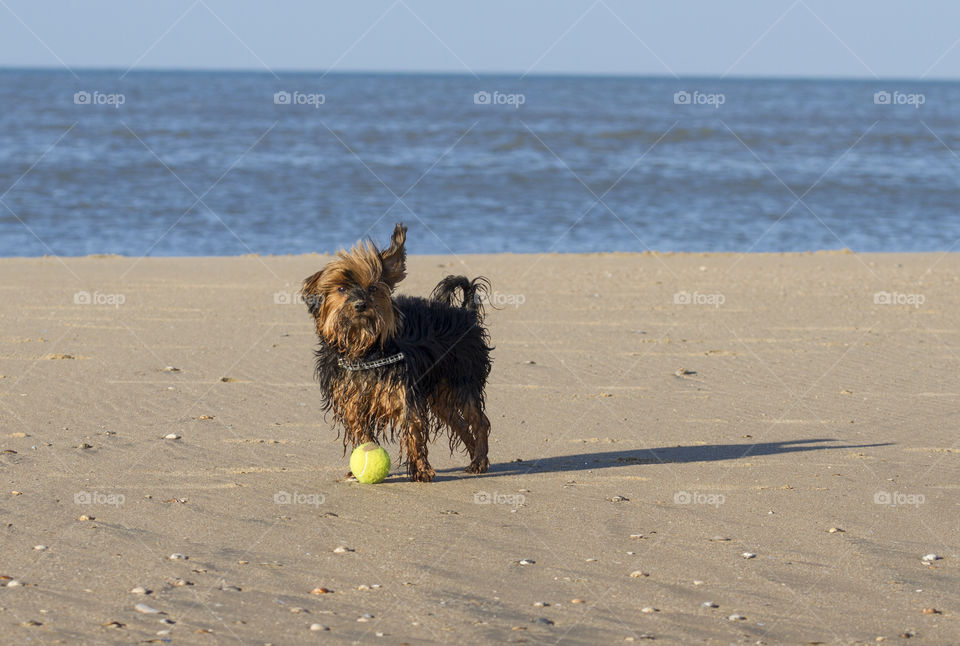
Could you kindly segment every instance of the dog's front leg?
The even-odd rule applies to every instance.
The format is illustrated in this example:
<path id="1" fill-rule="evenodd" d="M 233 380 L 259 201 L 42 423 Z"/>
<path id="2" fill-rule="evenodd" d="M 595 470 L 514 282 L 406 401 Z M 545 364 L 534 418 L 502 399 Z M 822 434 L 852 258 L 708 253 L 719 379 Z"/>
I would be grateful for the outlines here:
<path id="1" fill-rule="evenodd" d="M 428 458 L 427 440 L 428 428 L 422 416 L 412 411 L 408 411 L 402 430 L 403 439 L 406 454 L 408 471 L 412 480 L 418 482 L 431 482 L 435 476 L 435 472 L 429 463 Z"/>

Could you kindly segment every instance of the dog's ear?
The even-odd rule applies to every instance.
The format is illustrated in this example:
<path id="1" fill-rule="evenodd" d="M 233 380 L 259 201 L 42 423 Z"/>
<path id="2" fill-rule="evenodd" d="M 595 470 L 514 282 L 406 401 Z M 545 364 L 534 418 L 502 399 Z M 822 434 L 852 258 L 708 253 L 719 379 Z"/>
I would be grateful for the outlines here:
<path id="1" fill-rule="evenodd" d="M 323 297 L 319 290 L 319 284 L 324 270 L 320 270 L 304 280 L 300 293 L 309 310 L 310 314 L 316 316 L 322 303 Z"/>
<path id="2" fill-rule="evenodd" d="M 382 280 L 392 288 L 406 277 L 406 255 L 404 246 L 407 228 L 401 223 L 397 223 L 391 238 L 391 245 L 384 251 L 380 255 L 383 268 Z"/>

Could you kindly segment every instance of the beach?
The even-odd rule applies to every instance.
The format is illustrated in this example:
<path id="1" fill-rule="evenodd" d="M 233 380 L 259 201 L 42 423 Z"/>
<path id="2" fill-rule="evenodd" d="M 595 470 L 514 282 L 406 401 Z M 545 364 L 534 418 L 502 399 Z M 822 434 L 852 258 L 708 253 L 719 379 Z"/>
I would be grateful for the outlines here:
<path id="1" fill-rule="evenodd" d="M 349 467 L 336 431 L 324 416 L 312 369 L 316 334 L 297 292 L 300 282 L 331 258 L 321 255 L 206 258 L 56 257 L 0 259 L 0 639 L 0 643 L 125 644 L 160 640 L 186 644 L 409 643 L 558 643 L 777 644 L 956 643 L 960 632 L 960 478 L 956 374 L 960 358 L 960 254 L 861 254 L 839 251 L 803 254 L 600 254 L 411 256 L 399 293 L 425 295 L 447 274 L 485 275 L 494 285 L 486 320 L 495 350 L 487 394 L 491 469 L 479 477 L 463 472 L 468 460 L 439 440 L 429 447 L 437 481 L 413 484 L 396 465 L 386 483 L 367 486 L 344 480 Z"/>

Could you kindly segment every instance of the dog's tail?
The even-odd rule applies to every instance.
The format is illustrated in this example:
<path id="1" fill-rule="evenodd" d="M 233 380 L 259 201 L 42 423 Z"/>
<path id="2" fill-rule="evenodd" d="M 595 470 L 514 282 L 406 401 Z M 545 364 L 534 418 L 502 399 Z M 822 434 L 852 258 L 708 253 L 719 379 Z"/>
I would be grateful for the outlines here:
<path id="1" fill-rule="evenodd" d="M 488 302 L 491 289 L 488 279 L 482 276 L 470 280 L 464 276 L 449 275 L 438 283 L 431 295 L 432 299 L 451 306 L 464 308 L 474 312 L 481 323 L 484 315 L 484 302 Z M 455 301 L 458 289 L 462 295 L 462 299 L 459 303 Z"/>

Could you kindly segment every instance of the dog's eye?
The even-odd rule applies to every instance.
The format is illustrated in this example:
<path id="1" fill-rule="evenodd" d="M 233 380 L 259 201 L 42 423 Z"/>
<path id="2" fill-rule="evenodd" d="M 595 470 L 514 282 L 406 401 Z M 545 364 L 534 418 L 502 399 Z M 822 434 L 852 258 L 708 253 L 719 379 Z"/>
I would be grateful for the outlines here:
<path id="1" fill-rule="evenodd" d="M 377 292 L 378 288 L 379 287 L 375 284 L 369 286 L 368 291 L 372 294 Z"/>
<path id="2" fill-rule="evenodd" d="M 338 293 L 343 293 L 347 292 L 346 287 L 341 286 L 337 288 Z"/>

